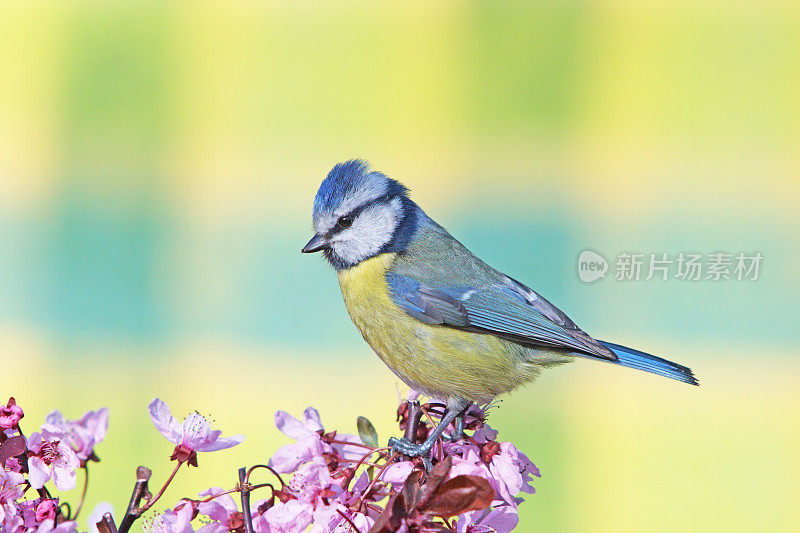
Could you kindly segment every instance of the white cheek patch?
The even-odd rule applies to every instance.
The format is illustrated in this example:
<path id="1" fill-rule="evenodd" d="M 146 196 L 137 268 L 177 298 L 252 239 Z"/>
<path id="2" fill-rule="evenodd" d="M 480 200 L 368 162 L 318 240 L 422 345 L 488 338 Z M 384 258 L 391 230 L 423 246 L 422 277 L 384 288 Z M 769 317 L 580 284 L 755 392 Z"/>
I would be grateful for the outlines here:
<path id="1" fill-rule="evenodd" d="M 402 214 L 402 204 L 398 197 L 388 203 L 378 204 L 366 208 L 354 220 L 352 226 L 331 238 L 333 251 L 347 263 L 354 264 L 373 256 L 379 252 L 391 239 Z"/>

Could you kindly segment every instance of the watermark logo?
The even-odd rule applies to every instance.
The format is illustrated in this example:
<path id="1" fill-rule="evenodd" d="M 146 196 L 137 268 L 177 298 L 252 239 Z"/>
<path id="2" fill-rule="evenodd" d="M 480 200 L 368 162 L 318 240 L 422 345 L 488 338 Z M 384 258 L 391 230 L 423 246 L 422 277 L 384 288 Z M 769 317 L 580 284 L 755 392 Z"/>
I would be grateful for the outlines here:
<path id="1" fill-rule="evenodd" d="M 583 250 L 578 257 L 578 274 L 581 281 L 585 283 L 591 283 L 605 277 L 609 267 L 608 261 L 600 254 L 592 250 Z"/>
<path id="2" fill-rule="evenodd" d="M 705 253 L 683 252 L 672 254 L 662 252 L 654 253 L 640 253 L 620 252 L 615 258 L 613 279 L 620 281 L 667 281 L 672 279 L 682 281 L 755 281 L 759 279 L 763 256 L 760 252 L 747 253 L 743 252 L 734 253 L 720 252 Z M 579 279 L 586 284 L 605 278 L 610 264 L 600 253 L 587 249 L 580 253 L 577 266 Z"/>

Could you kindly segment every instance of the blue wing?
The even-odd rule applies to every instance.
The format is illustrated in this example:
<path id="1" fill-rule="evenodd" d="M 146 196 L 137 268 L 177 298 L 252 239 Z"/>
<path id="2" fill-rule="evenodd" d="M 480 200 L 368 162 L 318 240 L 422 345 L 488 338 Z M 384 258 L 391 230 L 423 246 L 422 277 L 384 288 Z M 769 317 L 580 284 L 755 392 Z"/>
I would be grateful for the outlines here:
<path id="1" fill-rule="evenodd" d="M 613 361 L 618 358 L 614 353 L 577 327 L 565 314 L 531 289 L 506 276 L 497 281 L 478 286 L 430 286 L 410 276 L 391 271 L 385 275 L 393 301 L 413 317 L 425 323 L 447 326 L 465 330 L 492 334 L 520 343 L 561 348 Z"/>

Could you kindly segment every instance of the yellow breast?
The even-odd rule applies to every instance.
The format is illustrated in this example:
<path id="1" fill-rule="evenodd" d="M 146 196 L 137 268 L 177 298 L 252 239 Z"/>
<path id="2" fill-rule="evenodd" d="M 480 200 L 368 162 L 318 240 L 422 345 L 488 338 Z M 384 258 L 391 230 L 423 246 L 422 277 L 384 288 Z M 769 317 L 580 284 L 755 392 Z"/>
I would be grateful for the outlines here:
<path id="1" fill-rule="evenodd" d="M 538 372 L 538 367 L 525 362 L 520 356 L 523 347 L 491 335 L 466 332 L 445 326 L 429 325 L 414 319 L 392 301 L 384 275 L 395 259 L 395 254 L 380 254 L 351 268 L 339 272 L 339 280 L 345 304 L 352 319 L 366 341 L 388 366 L 408 385 L 430 395 L 441 398 L 462 397 L 474 401 L 484 401 L 514 388 L 523 382 L 532 379 Z"/>

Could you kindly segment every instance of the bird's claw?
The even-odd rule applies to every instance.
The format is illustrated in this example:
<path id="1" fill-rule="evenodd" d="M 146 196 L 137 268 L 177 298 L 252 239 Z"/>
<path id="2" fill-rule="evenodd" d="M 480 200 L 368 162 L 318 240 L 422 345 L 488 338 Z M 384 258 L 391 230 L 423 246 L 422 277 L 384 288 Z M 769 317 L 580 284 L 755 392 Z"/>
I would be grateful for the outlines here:
<path id="1" fill-rule="evenodd" d="M 432 467 L 432 462 L 430 456 L 430 448 L 425 446 L 425 444 L 414 444 L 406 438 L 401 438 L 391 437 L 388 442 L 388 446 L 395 451 L 405 456 L 412 458 L 419 457 L 428 473 Z"/>
<path id="2" fill-rule="evenodd" d="M 402 438 L 391 437 L 388 442 L 388 446 L 399 453 L 411 457 L 420 457 L 428 454 L 429 450 L 426 450 L 422 444 L 418 445 L 413 443 L 408 439 L 404 437 Z"/>

